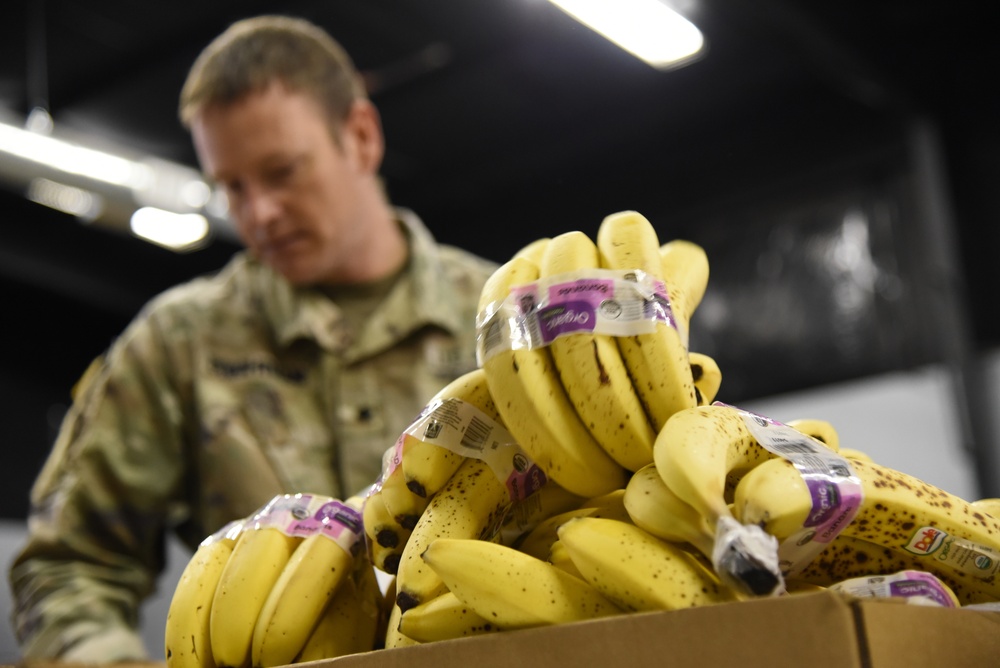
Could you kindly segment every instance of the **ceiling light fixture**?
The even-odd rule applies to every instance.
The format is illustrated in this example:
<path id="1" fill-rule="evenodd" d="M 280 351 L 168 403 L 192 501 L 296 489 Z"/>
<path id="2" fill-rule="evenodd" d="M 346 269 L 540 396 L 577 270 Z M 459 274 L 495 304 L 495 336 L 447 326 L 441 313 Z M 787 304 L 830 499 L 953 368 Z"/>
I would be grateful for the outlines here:
<path id="1" fill-rule="evenodd" d="M 153 243 L 177 251 L 191 250 L 201 246 L 209 235 L 209 222 L 203 215 L 194 213 L 179 214 L 154 207 L 147 206 L 138 209 L 131 216 L 130 227 L 134 235 Z"/>
<path id="2" fill-rule="evenodd" d="M 133 159 L 88 147 L 76 142 L 53 136 L 51 126 L 26 129 L 0 120 L 0 176 L 7 185 L 20 185 L 29 199 L 73 215 L 84 221 L 129 231 L 147 241 L 181 252 L 199 248 L 212 230 L 228 238 L 237 238 L 223 206 L 219 205 L 217 193 L 190 167 L 151 156 Z M 163 226 L 161 231 L 153 230 L 154 225 Z"/>
<path id="3" fill-rule="evenodd" d="M 548 0 L 560 9 L 632 54 L 658 69 L 672 69 L 691 63 L 703 50 L 705 41 L 701 32 L 694 24 L 659 0 Z"/>

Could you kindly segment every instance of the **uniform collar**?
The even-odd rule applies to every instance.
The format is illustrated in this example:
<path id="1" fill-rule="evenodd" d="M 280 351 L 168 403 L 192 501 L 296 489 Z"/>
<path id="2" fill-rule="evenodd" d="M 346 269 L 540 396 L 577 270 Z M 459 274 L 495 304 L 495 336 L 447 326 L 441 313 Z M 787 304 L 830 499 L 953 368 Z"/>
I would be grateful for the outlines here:
<path id="1" fill-rule="evenodd" d="M 347 331 L 344 319 L 338 306 L 315 289 L 294 287 L 274 271 L 248 256 L 244 258 L 253 277 L 254 287 L 253 293 L 260 301 L 260 308 L 272 326 L 277 344 L 284 348 L 299 338 L 313 339 L 325 349 L 355 358 L 373 354 L 396 343 L 418 329 L 429 326 L 439 327 L 452 334 L 457 334 L 465 329 L 459 319 L 463 316 L 449 305 L 458 303 L 454 287 L 449 283 L 435 239 L 416 214 L 407 209 L 396 208 L 396 216 L 407 237 L 410 252 L 408 262 L 396 284 L 361 333 L 353 340 Z"/>

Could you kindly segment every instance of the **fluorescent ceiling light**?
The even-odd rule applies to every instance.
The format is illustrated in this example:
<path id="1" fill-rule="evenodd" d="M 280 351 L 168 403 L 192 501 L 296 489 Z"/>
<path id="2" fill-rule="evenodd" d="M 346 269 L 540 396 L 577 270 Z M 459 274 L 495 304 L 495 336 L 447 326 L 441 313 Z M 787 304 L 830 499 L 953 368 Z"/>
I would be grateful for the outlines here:
<path id="1" fill-rule="evenodd" d="M 659 0 L 549 0 L 555 5 L 568 14 L 647 63 L 659 69 L 667 69 L 679 66 L 689 61 L 701 51 L 704 45 L 704 39 L 699 29 L 692 23 Z"/>
<path id="2" fill-rule="evenodd" d="M 134 211 L 130 221 L 130 228 L 135 235 L 141 238 L 173 250 L 190 250 L 198 246 L 207 238 L 209 231 L 209 221 L 201 214 L 178 214 L 154 207 L 147 206 Z"/>
<path id="3" fill-rule="evenodd" d="M 0 123 L 0 151 L 65 172 L 99 180 L 110 184 L 132 188 L 144 188 L 153 177 L 149 167 L 111 154 L 73 144 L 50 136 Z"/>
<path id="4" fill-rule="evenodd" d="M 35 202 L 74 216 L 87 221 L 92 221 L 98 216 L 103 207 L 103 202 L 100 196 L 90 191 L 63 184 L 44 178 L 35 178 L 30 183 L 26 193 L 27 198 Z"/>

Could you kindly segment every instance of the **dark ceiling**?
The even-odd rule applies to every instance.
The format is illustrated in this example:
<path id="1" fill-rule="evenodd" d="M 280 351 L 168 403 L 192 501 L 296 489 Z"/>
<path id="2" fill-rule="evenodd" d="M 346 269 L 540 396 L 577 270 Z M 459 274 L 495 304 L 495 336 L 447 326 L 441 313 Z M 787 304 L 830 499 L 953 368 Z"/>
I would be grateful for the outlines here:
<path id="1" fill-rule="evenodd" d="M 92 134 L 95 144 L 118 145 L 196 166 L 189 139 L 175 118 L 176 98 L 187 68 L 204 45 L 234 19 L 263 12 L 310 17 L 342 41 L 365 73 L 383 120 L 388 146 L 383 172 L 393 201 L 416 210 L 438 237 L 500 261 L 531 239 L 577 228 L 593 233 L 604 214 L 632 208 L 649 215 L 663 236 L 684 236 L 699 241 L 728 234 L 724 216 L 702 214 L 790 191 L 809 173 L 812 184 L 898 142 L 915 119 L 924 119 L 941 137 L 961 271 L 980 344 L 1000 341 L 993 313 L 993 251 L 997 246 L 998 109 L 996 23 L 979 15 L 978 3 L 921 1 L 683 0 L 682 8 L 705 34 L 710 48 L 700 61 L 675 71 L 656 72 L 541 0 L 288 0 L 280 3 L 242 0 L 136 2 L 129 0 L 25 0 L 5 5 L 0 31 L 0 106 L 23 119 L 32 106 L 47 107 L 57 125 Z M 12 189 L 0 190 L 0 290 L 3 294 L 5 355 L 0 390 L 48 404 L 61 402 L 70 383 L 152 294 L 185 277 L 218 267 L 236 247 L 223 239 L 194 254 L 178 255 L 41 208 Z M 12 435 L 48 444 L 47 432 Z"/>

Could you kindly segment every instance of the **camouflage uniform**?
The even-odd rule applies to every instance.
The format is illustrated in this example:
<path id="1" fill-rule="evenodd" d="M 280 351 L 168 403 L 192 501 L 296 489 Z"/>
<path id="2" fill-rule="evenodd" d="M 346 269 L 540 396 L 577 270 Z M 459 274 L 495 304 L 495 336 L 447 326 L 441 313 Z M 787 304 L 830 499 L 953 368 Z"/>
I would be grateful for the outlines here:
<path id="1" fill-rule="evenodd" d="M 343 498 L 377 480 L 382 454 L 437 391 L 449 380 L 475 367 L 474 328 L 479 289 L 495 265 L 458 249 L 438 245 L 413 213 L 399 210 L 412 247 L 409 266 L 358 332 L 352 334 L 339 307 L 316 291 L 295 289 L 268 269 L 241 253 L 214 278 L 201 278 L 169 290 L 152 301 L 89 373 L 33 490 L 28 542 L 11 566 L 10 579 L 15 601 L 14 624 L 25 658 L 52 657 L 105 662 L 146 656 L 136 630 L 138 603 L 151 592 L 163 564 L 165 530 L 172 529 L 191 547 L 227 521 L 248 516 L 277 493 L 310 492 Z"/>

